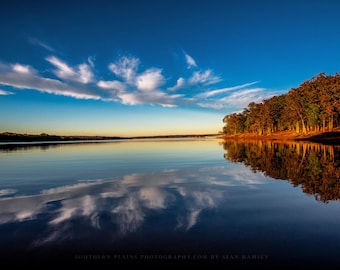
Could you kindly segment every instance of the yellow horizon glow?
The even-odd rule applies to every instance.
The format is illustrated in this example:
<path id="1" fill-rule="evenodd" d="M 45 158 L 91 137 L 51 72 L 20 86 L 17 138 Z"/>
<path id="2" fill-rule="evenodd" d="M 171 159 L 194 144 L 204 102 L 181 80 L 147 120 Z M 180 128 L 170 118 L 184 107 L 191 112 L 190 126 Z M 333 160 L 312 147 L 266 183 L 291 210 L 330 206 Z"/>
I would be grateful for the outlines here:
<path id="1" fill-rule="evenodd" d="M 69 131 L 71 130 L 47 130 L 43 129 L 39 130 L 35 129 L 26 130 L 20 129 L 4 130 L 0 131 L 0 133 L 7 132 L 11 132 L 19 134 L 23 134 L 38 135 L 45 133 L 50 135 L 63 136 L 98 136 L 121 137 L 130 137 L 153 136 L 165 136 L 170 135 L 168 136 L 179 135 L 191 135 L 214 134 L 218 134 L 220 130 L 212 128 L 208 129 L 204 129 L 196 128 L 198 129 L 176 130 L 172 129 L 166 130 L 161 130 L 153 129 L 155 130 L 125 131 L 114 131 L 94 130 L 88 131 L 90 130 Z"/>

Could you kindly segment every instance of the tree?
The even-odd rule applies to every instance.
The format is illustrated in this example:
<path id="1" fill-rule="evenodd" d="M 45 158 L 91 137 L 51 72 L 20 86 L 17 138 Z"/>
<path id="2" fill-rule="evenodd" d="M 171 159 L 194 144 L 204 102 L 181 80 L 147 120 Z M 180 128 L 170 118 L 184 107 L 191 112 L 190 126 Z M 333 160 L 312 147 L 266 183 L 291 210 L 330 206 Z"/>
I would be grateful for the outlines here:
<path id="1" fill-rule="evenodd" d="M 297 133 L 306 133 L 312 131 L 325 131 L 327 126 L 330 132 L 334 127 L 340 125 L 340 73 L 337 73 L 333 76 L 328 76 L 323 73 L 319 74 L 304 82 L 298 88 L 293 88 L 283 95 L 279 96 L 275 96 L 260 103 L 251 102 L 241 113 L 235 113 L 225 116 L 223 120 L 224 124 L 223 133 L 227 134 L 250 133 L 256 133 L 260 135 L 288 129 L 293 130 Z"/>

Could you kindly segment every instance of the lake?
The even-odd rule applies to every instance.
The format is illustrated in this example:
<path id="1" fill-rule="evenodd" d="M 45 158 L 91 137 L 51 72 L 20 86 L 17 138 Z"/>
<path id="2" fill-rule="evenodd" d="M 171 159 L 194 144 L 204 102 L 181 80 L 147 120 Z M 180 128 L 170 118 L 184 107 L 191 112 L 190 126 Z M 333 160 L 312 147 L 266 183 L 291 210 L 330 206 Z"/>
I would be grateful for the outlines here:
<path id="1" fill-rule="evenodd" d="M 24 263 L 48 263 L 51 267 L 57 263 L 87 265 L 144 263 L 218 265 L 225 267 L 265 266 L 311 266 L 330 267 L 340 264 L 340 147 L 308 143 L 284 143 L 253 141 L 227 141 L 207 139 L 175 139 L 48 143 L 0 145 L 0 260 L 9 264 Z"/>

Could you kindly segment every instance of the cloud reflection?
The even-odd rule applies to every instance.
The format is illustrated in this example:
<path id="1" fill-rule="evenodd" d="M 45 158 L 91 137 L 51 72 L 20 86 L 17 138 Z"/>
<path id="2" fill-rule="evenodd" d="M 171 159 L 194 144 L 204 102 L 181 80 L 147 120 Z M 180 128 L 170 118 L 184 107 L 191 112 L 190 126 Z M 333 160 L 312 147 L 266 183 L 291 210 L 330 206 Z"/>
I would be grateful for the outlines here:
<path id="1" fill-rule="evenodd" d="M 112 210 L 112 212 L 117 218 L 114 220 L 118 221 L 118 225 L 122 233 L 132 232 L 137 230 L 141 225 L 144 221 L 145 215 L 142 208 L 139 203 L 138 198 L 135 197 L 133 193 L 132 194 L 128 194 L 128 196 L 122 200 L 122 201 L 117 207 Z"/>
<path id="2" fill-rule="evenodd" d="M 127 175 L 121 179 L 103 179 L 91 181 L 84 181 L 71 185 L 42 190 L 38 195 L 4 197 L 0 199 L 0 224 L 19 222 L 36 219 L 42 215 L 46 216 L 46 229 L 34 245 L 43 245 L 52 241 L 63 241 L 70 233 L 73 222 L 78 220 L 96 230 L 101 230 L 104 214 L 111 224 L 113 234 L 123 235 L 138 230 L 150 215 L 156 215 L 167 210 L 177 204 L 182 204 L 177 214 L 175 229 L 189 230 L 197 224 L 203 211 L 217 207 L 226 194 L 225 187 L 254 185 L 263 183 L 264 179 L 255 174 L 247 174 L 245 170 L 228 168 L 222 166 L 199 169 L 171 170 L 156 173 Z M 16 191 L 10 190 L 1 190 L 1 194 L 10 195 Z"/>
<path id="3" fill-rule="evenodd" d="M 14 189 L 0 189 L 0 196 L 7 196 L 7 195 L 15 193 L 17 191 Z"/>
<path id="4" fill-rule="evenodd" d="M 178 216 L 177 221 L 177 228 L 185 228 L 185 230 L 191 229 L 198 221 L 199 215 L 202 210 L 216 207 L 218 203 L 223 196 L 222 191 L 217 189 L 212 188 L 201 190 L 193 190 L 188 188 L 178 187 L 178 192 L 184 199 L 186 212 L 183 216 Z"/>

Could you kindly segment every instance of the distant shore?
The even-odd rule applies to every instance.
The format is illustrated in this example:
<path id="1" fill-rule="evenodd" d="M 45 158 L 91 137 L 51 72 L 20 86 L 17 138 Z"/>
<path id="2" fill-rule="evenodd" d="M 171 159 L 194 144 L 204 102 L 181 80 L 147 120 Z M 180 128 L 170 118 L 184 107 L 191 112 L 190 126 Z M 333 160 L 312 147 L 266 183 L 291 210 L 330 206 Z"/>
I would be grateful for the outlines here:
<path id="1" fill-rule="evenodd" d="M 36 135 L 37 134 L 21 134 L 6 132 L 0 134 L 0 143 L 22 143 L 51 142 L 55 142 L 59 141 L 63 142 L 78 141 L 91 141 L 124 140 L 145 139 L 190 138 L 218 138 L 223 140 L 227 140 L 231 139 L 235 140 L 256 140 L 291 141 L 306 141 L 336 145 L 340 145 L 340 129 L 335 129 L 334 131 L 328 132 L 316 132 L 303 135 L 288 131 L 278 132 L 264 135 L 250 134 L 222 135 L 224 134 L 194 134 L 172 135 L 137 136 L 126 137 L 112 136 L 69 136 L 51 135 L 44 133 Z"/>
<path id="2" fill-rule="evenodd" d="M 8 132 L 3 132 L 5 133 L 0 133 L 0 143 L 20 143 L 41 142 L 64 141 L 90 141 L 97 140 L 95 141 L 102 140 L 121 140 L 144 139 L 160 139 L 165 138 L 163 139 L 170 138 L 196 138 L 217 137 L 219 134 L 195 134 L 173 135 L 166 135 L 144 136 L 133 136 L 129 137 L 109 136 L 69 136 L 51 135 L 44 133 L 36 135 L 37 134 L 20 134 Z"/>

